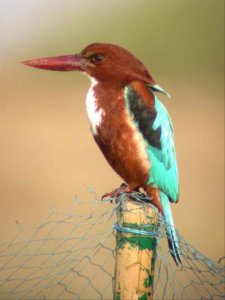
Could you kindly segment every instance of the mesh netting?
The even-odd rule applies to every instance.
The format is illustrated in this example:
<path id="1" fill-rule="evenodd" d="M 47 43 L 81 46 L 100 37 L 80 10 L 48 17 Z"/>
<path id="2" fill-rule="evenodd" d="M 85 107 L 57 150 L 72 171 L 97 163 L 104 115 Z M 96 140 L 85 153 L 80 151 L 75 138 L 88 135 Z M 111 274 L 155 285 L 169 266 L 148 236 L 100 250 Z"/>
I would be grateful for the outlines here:
<path id="1" fill-rule="evenodd" d="M 116 222 L 116 212 L 126 197 L 120 197 L 116 204 L 108 201 L 100 201 L 95 194 L 91 200 L 86 201 L 75 199 L 72 208 L 66 213 L 57 213 L 53 207 L 49 214 L 37 227 L 26 227 L 18 223 L 19 230 L 10 242 L 0 244 L 0 299 L 112 299 L 115 261 L 115 231 L 113 227 Z M 223 265 L 224 259 L 221 259 L 220 263 L 215 263 L 204 256 L 180 235 L 179 240 L 182 256 L 182 264 L 178 268 L 172 259 L 168 249 L 167 239 L 162 218 L 158 215 L 161 224 L 158 235 L 157 258 L 155 266 L 154 293 L 154 299 L 224 299 L 224 277 L 225 269 Z M 133 194 L 133 198 L 142 203 L 143 206 L 152 206 L 141 199 L 139 194 Z"/>

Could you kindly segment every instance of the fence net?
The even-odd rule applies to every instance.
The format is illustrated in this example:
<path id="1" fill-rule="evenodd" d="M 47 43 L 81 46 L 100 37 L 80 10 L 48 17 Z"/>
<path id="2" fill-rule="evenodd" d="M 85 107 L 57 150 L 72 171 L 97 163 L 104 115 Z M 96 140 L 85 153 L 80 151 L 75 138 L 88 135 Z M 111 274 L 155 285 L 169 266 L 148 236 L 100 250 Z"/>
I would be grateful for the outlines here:
<path id="1" fill-rule="evenodd" d="M 18 222 L 18 232 L 10 241 L 0 244 L 0 299 L 113 299 L 113 288 L 116 246 L 115 237 L 116 233 L 113 227 L 116 222 L 116 213 L 127 197 L 123 195 L 112 203 L 108 201 L 100 201 L 96 195 L 92 192 L 91 200 L 85 201 L 75 198 L 71 209 L 66 213 L 59 213 L 52 207 L 47 217 L 36 227 L 26 227 Z M 182 257 L 182 265 L 176 266 L 168 250 L 167 238 L 163 221 L 160 215 L 157 215 L 160 221 L 159 232 L 157 239 L 157 257 L 155 267 L 154 292 L 154 299 L 224 299 L 225 291 L 225 269 L 224 265 L 225 259 L 221 258 L 217 264 L 204 256 L 178 233 Z M 131 196 L 144 206 L 151 206 L 141 194 L 135 193 Z"/>

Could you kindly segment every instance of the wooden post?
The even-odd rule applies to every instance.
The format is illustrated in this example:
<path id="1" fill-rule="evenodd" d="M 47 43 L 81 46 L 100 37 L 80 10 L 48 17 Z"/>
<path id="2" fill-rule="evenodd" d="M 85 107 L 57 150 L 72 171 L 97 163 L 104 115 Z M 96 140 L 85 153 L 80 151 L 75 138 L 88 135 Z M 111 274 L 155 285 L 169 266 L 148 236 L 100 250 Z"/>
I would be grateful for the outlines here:
<path id="1" fill-rule="evenodd" d="M 115 270 L 114 295 L 114 300 L 153 300 L 153 295 L 154 268 L 156 257 L 157 235 L 159 224 L 159 219 L 157 210 L 149 204 L 139 201 L 135 201 L 128 198 L 120 202 L 117 211 L 117 223 L 115 226 L 116 232 L 116 265 Z"/>

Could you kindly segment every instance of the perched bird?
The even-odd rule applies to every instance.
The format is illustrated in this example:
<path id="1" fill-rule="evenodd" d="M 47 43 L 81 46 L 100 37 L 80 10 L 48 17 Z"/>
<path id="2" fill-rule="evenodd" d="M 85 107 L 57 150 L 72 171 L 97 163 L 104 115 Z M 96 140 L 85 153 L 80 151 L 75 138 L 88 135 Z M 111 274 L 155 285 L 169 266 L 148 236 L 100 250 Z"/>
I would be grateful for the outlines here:
<path id="1" fill-rule="evenodd" d="M 175 230 L 170 206 L 170 202 L 178 202 L 178 177 L 176 157 L 175 153 L 173 128 L 170 117 L 166 109 L 156 96 L 156 91 L 169 96 L 153 79 L 144 65 L 133 55 L 125 49 L 116 45 L 103 43 L 95 43 L 88 46 L 78 54 L 46 58 L 41 58 L 25 61 L 24 64 L 37 68 L 60 71 L 80 71 L 86 73 L 91 80 L 91 85 L 86 98 L 86 107 L 92 133 L 96 142 L 112 168 L 120 175 L 127 185 L 122 186 L 125 192 L 136 190 L 142 187 L 151 199 L 151 203 L 156 206 L 163 216 L 165 221 L 170 251 L 176 263 L 181 263 L 181 257 L 177 235 Z"/>

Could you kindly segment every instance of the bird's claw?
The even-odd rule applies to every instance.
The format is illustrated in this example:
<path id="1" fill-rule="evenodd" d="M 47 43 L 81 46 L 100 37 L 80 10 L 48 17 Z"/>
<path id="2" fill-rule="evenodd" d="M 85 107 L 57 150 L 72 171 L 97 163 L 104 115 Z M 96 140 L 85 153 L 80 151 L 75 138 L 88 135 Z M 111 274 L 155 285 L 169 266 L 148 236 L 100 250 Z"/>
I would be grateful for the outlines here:
<path id="1" fill-rule="evenodd" d="M 122 183 L 120 187 L 109 193 L 104 194 L 101 198 L 101 200 L 111 199 L 110 200 L 111 204 L 112 203 L 114 199 L 115 199 L 121 195 L 121 194 L 126 193 L 131 193 L 135 191 L 139 191 L 139 187 L 137 187 L 133 189 L 130 188 L 127 184 L 123 183 Z"/>

